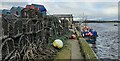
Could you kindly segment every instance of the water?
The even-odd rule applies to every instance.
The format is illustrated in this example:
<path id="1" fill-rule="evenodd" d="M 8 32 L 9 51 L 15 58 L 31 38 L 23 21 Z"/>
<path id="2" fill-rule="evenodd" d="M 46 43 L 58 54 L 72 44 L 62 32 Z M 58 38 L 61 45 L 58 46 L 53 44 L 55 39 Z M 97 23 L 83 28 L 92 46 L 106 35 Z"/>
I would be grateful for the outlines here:
<path id="1" fill-rule="evenodd" d="M 97 46 L 96 51 L 97 56 L 101 59 L 107 58 L 112 59 L 118 59 L 118 52 L 120 49 L 118 49 L 118 43 L 119 45 L 118 38 L 118 26 L 115 26 L 113 25 L 117 23 L 89 23 L 88 26 L 91 27 L 98 32 L 98 37 L 96 43 L 96 48 Z"/>

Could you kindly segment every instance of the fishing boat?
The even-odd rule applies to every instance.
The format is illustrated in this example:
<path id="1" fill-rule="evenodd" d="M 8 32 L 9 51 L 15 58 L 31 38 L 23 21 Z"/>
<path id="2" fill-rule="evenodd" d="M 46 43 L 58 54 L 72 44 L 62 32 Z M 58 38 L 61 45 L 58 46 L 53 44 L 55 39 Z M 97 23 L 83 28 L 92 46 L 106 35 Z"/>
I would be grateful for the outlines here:
<path id="1" fill-rule="evenodd" d="M 81 33 L 83 37 L 88 43 L 92 44 L 96 44 L 96 38 L 98 37 L 97 32 L 93 30 L 93 29 L 86 26 L 85 27 L 84 26 L 81 32 Z"/>

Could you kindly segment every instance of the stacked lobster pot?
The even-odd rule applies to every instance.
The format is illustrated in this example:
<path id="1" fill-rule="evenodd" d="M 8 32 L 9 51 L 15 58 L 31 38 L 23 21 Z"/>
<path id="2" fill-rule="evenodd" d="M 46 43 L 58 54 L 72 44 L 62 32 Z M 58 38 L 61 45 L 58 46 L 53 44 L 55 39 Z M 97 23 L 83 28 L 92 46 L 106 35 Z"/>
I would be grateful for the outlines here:
<path id="1" fill-rule="evenodd" d="M 19 60 L 28 59 L 33 58 L 31 59 L 42 58 L 40 59 L 46 58 L 44 57 L 50 58 L 50 56 L 45 54 L 51 54 L 52 57 L 53 52 L 54 54 L 56 50 L 53 49 L 52 51 L 50 48 L 49 52 L 46 53 L 45 51 L 47 51 L 47 47 L 50 46 L 51 42 L 56 39 L 61 37 L 62 36 L 66 35 L 69 31 L 68 32 L 67 22 L 64 20 L 63 22 L 59 22 L 58 18 L 51 15 L 52 16 L 48 15 L 44 16 L 39 12 L 33 9 L 23 9 L 21 12 L 21 16 L 19 17 L 14 16 L 16 15 L 11 15 L 3 16 L 2 19 L 2 25 L 4 32 L 4 36 L 7 36 L 4 38 L 2 38 L 2 46 L 1 44 L 2 50 L 2 60 L 12 60 L 16 59 Z M 30 56 L 28 56 L 29 54 L 27 53 L 30 53 Z M 45 56 L 45 57 L 43 56 L 44 54 Z M 24 14 L 25 12 L 25 16 Z"/>

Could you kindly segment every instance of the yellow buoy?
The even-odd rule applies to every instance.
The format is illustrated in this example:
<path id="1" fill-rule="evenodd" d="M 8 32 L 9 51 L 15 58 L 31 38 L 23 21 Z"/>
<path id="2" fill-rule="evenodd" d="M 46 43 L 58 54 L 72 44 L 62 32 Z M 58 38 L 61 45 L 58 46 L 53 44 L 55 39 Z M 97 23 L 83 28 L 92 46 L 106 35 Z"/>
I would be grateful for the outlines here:
<path id="1" fill-rule="evenodd" d="M 58 39 L 56 39 L 55 41 L 54 39 L 53 46 L 60 49 L 63 47 L 63 43 L 62 40 Z"/>

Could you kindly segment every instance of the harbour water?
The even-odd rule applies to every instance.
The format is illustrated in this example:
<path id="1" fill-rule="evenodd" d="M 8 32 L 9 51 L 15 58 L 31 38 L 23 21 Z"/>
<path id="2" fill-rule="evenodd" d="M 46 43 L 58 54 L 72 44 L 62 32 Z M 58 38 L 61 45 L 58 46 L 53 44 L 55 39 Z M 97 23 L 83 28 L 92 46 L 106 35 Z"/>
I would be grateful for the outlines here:
<path id="1" fill-rule="evenodd" d="M 90 23 L 86 25 L 92 28 L 98 32 L 98 37 L 96 43 L 96 47 L 95 51 L 99 59 L 107 59 L 105 58 L 110 59 L 118 59 L 119 54 L 119 50 L 120 50 L 118 47 L 120 47 L 120 46 L 118 46 L 119 42 L 118 38 L 119 40 L 118 30 L 118 26 L 114 26 L 114 24 L 119 24 L 117 23 Z"/>

